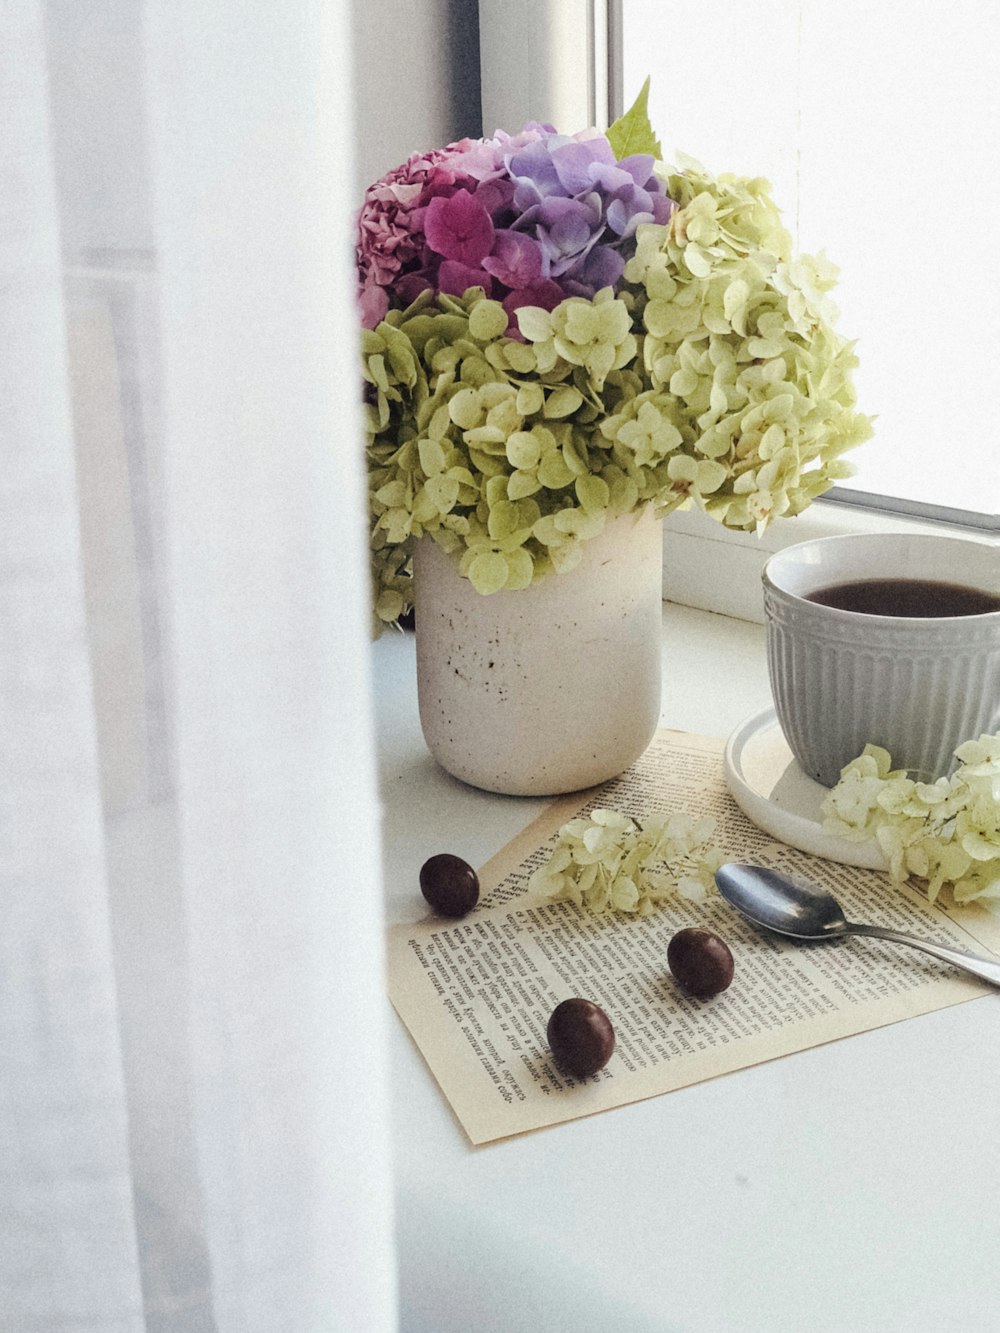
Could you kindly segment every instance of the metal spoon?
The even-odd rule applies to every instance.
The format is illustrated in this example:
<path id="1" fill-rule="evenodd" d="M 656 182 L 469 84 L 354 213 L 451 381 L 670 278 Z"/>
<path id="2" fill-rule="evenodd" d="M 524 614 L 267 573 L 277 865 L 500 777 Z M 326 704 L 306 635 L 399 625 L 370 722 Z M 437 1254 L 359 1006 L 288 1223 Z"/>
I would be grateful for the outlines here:
<path id="1" fill-rule="evenodd" d="M 818 941 L 850 934 L 866 935 L 909 945 L 946 962 L 951 963 L 995 985 L 1000 986 L 1000 963 L 947 946 L 889 929 L 847 921 L 837 900 L 829 893 L 812 885 L 796 881 L 773 869 L 729 862 L 716 870 L 715 879 L 722 896 L 753 923 L 797 939 Z"/>

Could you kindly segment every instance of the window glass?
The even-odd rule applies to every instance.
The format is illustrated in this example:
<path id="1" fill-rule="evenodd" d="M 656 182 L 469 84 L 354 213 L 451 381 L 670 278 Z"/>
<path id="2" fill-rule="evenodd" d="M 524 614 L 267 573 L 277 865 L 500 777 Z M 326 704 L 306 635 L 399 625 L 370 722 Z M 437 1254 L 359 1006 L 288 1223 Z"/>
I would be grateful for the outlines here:
<path id="1" fill-rule="evenodd" d="M 1000 451 L 996 439 L 1000 400 L 1000 127 L 1000 7 L 987 0 L 917 1 L 903 10 L 850 0 L 831 5 L 805 0 L 719 0 L 711 6 L 677 8 L 652 0 L 621 0 L 622 96 L 627 106 L 650 74 L 650 114 L 668 159 L 679 149 L 714 171 L 767 176 L 799 250 L 824 253 L 842 269 L 836 297 L 842 334 L 858 341 L 857 385 L 861 409 L 877 417 L 875 438 L 851 455 L 859 471 L 849 486 L 914 501 L 994 514 L 1000 512 Z"/>

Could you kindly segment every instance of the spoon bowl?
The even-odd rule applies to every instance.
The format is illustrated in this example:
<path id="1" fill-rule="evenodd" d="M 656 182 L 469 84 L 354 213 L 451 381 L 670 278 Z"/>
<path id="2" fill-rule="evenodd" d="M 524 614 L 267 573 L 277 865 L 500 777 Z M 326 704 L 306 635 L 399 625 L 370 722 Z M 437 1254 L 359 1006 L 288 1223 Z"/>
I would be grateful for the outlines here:
<path id="1" fill-rule="evenodd" d="M 716 871 L 715 879 L 721 895 L 746 918 L 758 926 L 803 941 L 831 940 L 849 934 L 870 936 L 908 945 L 961 968 L 1000 987 L 1000 960 L 986 958 L 943 944 L 885 928 L 848 921 L 834 896 L 817 886 L 794 879 L 772 868 L 727 862 Z"/>
<path id="2" fill-rule="evenodd" d="M 847 922 L 839 903 L 831 894 L 814 886 L 792 879 L 772 868 L 730 863 L 719 868 L 715 877 L 720 892 L 727 901 L 755 924 L 780 933 L 804 940 L 822 940 L 847 933 Z"/>

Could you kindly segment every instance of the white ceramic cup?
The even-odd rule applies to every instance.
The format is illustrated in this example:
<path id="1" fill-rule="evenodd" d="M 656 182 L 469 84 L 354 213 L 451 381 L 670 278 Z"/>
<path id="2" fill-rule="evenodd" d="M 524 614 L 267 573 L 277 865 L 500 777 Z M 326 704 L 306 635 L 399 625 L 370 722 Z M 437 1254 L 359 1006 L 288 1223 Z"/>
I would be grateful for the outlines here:
<path id="1" fill-rule="evenodd" d="M 904 768 L 921 781 L 932 781 L 954 767 L 953 751 L 964 741 L 1000 729 L 1000 610 L 975 615 L 924 617 L 867 614 L 809 601 L 810 595 L 833 586 L 868 579 L 924 580 L 962 585 L 1000 596 L 1000 546 L 938 535 L 874 534 L 823 538 L 786 548 L 768 559 L 763 574 L 769 673 L 777 716 L 789 746 L 803 771 L 826 787 L 836 784 L 842 768 L 872 742 L 890 751 L 894 768 Z"/>

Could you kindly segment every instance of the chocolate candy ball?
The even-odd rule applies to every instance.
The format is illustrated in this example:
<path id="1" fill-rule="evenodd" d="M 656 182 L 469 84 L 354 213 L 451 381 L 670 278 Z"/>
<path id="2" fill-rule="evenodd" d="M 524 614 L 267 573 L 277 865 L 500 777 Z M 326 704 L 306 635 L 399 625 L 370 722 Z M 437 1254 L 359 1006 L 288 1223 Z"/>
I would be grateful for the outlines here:
<path id="1" fill-rule="evenodd" d="M 586 1078 L 596 1073 L 608 1063 L 615 1048 L 615 1032 L 608 1015 L 596 1004 L 584 998 L 571 998 L 561 1002 L 552 1013 L 547 1024 L 547 1036 L 554 1059 L 563 1071 L 575 1077 Z"/>
<path id="2" fill-rule="evenodd" d="M 734 961 L 730 949 L 720 937 L 709 930 L 694 927 L 682 929 L 675 934 L 668 945 L 667 960 L 671 972 L 681 987 L 695 998 L 708 999 L 724 991 L 731 984 L 734 973 Z"/>
<path id="3" fill-rule="evenodd" d="M 479 897 L 479 881 L 476 871 L 460 857 L 447 853 L 440 853 L 428 859 L 419 871 L 419 881 L 422 894 L 433 910 L 440 915 L 457 918 L 465 915 L 475 907 Z"/>

